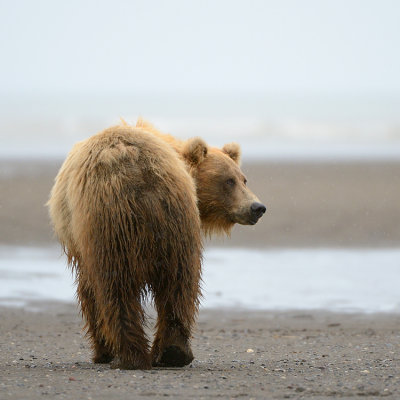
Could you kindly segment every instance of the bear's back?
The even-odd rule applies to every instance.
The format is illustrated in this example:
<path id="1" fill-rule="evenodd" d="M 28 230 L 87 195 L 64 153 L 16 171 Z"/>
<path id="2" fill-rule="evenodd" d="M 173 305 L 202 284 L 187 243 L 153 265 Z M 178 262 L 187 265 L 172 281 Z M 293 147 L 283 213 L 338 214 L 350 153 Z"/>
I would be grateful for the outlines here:
<path id="1" fill-rule="evenodd" d="M 174 243 L 183 231 L 188 237 L 184 240 L 200 242 L 200 223 L 196 201 L 196 193 L 193 180 L 187 171 L 184 163 L 174 149 L 160 138 L 144 130 L 126 126 L 118 126 L 109 128 L 75 145 L 61 168 L 52 191 L 49 203 L 51 215 L 57 235 L 67 251 L 70 261 L 83 253 L 99 252 L 92 247 L 116 246 L 153 247 L 161 238 Z"/>

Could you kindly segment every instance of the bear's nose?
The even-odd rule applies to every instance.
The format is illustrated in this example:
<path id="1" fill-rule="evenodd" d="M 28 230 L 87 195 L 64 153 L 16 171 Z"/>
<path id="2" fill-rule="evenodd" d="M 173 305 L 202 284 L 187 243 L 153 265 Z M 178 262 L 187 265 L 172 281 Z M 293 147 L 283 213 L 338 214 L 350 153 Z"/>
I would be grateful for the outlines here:
<path id="1" fill-rule="evenodd" d="M 258 218 L 260 218 L 266 211 L 266 207 L 262 204 L 257 202 L 253 202 L 255 203 L 252 203 L 251 208 L 252 214 Z"/>

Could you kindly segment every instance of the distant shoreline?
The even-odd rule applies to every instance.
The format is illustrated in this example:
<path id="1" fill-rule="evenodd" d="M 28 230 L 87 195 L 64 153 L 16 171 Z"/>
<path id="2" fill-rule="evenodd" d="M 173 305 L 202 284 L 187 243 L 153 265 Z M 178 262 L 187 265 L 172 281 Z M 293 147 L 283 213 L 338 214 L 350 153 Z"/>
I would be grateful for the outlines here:
<path id="1" fill-rule="evenodd" d="M 241 146 L 244 162 L 249 163 L 323 163 L 370 163 L 400 162 L 400 141 L 386 142 L 374 142 L 348 143 L 339 141 L 327 142 L 301 141 L 294 144 L 284 140 L 274 141 L 262 140 L 256 137 L 244 140 Z M 12 163 L 25 162 L 38 163 L 47 162 L 54 163 L 64 160 L 73 144 L 78 141 L 74 140 L 68 148 L 50 144 L 37 148 L 28 147 L 24 148 L 17 144 L 13 146 L 3 146 L 0 150 L 0 163 Z M 226 137 L 225 141 L 220 139 L 216 145 L 222 146 L 226 142 L 235 141 Z"/>

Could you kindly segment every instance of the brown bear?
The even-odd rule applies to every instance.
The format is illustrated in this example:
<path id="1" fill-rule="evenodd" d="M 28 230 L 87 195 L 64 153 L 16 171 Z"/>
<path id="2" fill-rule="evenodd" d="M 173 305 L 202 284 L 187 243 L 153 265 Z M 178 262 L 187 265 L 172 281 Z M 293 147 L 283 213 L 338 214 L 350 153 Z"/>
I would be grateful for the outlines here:
<path id="1" fill-rule="evenodd" d="M 64 249 L 76 276 L 77 294 L 94 354 L 94 363 L 111 363 L 112 367 L 127 369 L 148 369 L 152 366 L 185 366 L 193 360 L 190 340 L 199 304 L 202 249 L 202 233 L 229 232 L 234 224 L 255 224 L 265 211 L 264 207 L 246 186 L 246 179 L 239 168 L 240 149 L 237 144 L 226 145 L 221 149 L 210 147 L 199 137 L 183 141 L 157 131 L 152 125 L 140 120 L 135 127 L 125 123 L 105 130 L 75 145 L 62 166 L 55 180 L 48 205 L 55 232 Z M 155 338 L 151 350 L 144 329 L 145 316 L 142 306 L 143 298 L 151 293 L 158 315 Z"/>

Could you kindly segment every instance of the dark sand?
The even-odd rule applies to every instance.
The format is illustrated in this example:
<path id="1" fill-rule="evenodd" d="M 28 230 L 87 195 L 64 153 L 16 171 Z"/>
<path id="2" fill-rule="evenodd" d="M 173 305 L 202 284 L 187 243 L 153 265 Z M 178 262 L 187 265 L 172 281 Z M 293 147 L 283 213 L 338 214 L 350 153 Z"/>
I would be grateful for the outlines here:
<path id="1" fill-rule="evenodd" d="M 111 370 L 107 365 L 91 364 L 88 345 L 81 332 L 82 325 L 75 306 L 41 304 L 42 312 L 30 312 L 14 309 L 1 309 L 0 394 L 0 399 L 37 399 L 50 398 L 87 399 L 143 399 L 152 398 L 207 399 L 211 398 L 276 399 L 332 399 L 375 399 L 382 397 L 400 398 L 400 315 L 344 315 L 321 312 L 271 312 L 201 311 L 193 344 L 196 359 L 191 366 L 180 369 L 155 369 L 151 371 L 129 371 Z"/>
<path id="2" fill-rule="evenodd" d="M 40 311 L 0 308 L 0 399 L 32 399 L 41 398 L 96 399 L 180 398 L 185 399 L 233 398 L 258 399 L 331 399 L 375 399 L 385 396 L 400 399 L 400 314 L 345 315 L 326 312 L 262 312 L 214 310 L 202 310 L 192 345 L 196 359 L 191 366 L 181 369 L 157 369 L 150 371 L 111 371 L 107 365 L 95 365 L 90 362 L 89 346 L 81 331 L 83 325 L 76 306 L 44 303 L 30 305 Z M 209 245 L 257 247 L 398 247 L 400 243 L 400 163 L 380 162 L 361 162 L 357 163 L 253 163 L 243 165 L 250 186 L 268 207 L 267 215 L 254 227 L 235 227 L 231 240 L 213 240 Z M 44 205 L 60 162 L 0 161 L 0 245 L 44 246 L 54 244 Z"/>

